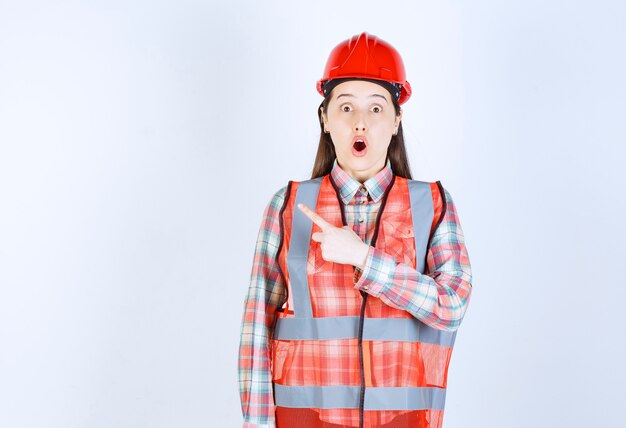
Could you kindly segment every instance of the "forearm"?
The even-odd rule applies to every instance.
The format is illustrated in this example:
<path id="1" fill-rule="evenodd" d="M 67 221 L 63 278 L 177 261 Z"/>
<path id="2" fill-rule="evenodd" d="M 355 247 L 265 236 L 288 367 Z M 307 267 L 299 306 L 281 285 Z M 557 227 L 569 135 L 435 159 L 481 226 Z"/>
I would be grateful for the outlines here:
<path id="1" fill-rule="evenodd" d="M 272 336 L 273 310 L 272 305 L 263 303 L 262 296 L 266 293 L 258 287 L 251 287 L 245 305 L 245 310 L 242 321 L 239 352 L 238 370 L 240 397 L 244 422 L 244 427 L 274 427 L 274 407 L 272 386 L 270 341 Z"/>
<path id="2" fill-rule="evenodd" d="M 378 298 L 388 305 L 407 311 L 426 324 L 434 328 L 445 330 L 455 330 L 459 327 L 468 305 L 471 292 L 471 273 L 468 266 L 448 271 L 439 271 L 426 275 L 403 263 L 397 263 L 395 258 L 372 246 L 363 271 L 355 284 L 356 288 L 361 289 Z"/>
<path id="3" fill-rule="evenodd" d="M 449 193 L 445 191 L 447 203 L 447 210 L 441 223 L 433 235 L 427 253 L 427 274 L 423 274 L 405 263 L 397 263 L 396 258 L 387 254 L 380 249 L 370 247 L 362 272 L 357 271 L 355 277 L 355 287 L 381 299 L 386 304 L 407 311 L 431 327 L 444 330 L 455 330 L 459 327 L 469 303 L 472 287 L 472 273 L 463 233 L 455 206 Z"/>

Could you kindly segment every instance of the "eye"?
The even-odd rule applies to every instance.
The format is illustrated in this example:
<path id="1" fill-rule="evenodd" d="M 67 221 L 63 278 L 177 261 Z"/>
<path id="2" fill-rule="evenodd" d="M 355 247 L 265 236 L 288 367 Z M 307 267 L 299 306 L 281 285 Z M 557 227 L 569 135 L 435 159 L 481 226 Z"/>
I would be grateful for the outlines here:
<path id="1" fill-rule="evenodd" d="M 347 104 L 342 104 L 344 105 L 340 106 L 340 109 L 345 112 L 348 110 L 343 109 L 347 107 L 348 108 L 352 108 Z"/>
<path id="2" fill-rule="evenodd" d="M 382 111 L 382 108 L 380 106 L 376 105 L 371 108 L 375 109 L 379 109 L 378 110 L 374 112 L 378 113 Z"/>

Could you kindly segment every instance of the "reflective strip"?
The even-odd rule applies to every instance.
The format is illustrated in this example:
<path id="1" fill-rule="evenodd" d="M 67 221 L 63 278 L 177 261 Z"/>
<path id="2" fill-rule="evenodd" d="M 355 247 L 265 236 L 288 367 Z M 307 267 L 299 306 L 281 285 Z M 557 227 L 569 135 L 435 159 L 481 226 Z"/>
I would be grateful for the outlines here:
<path id="1" fill-rule="evenodd" d="M 381 387 L 371 388 L 365 388 L 365 393 L 364 410 L 416 410 L 431 409 L 444 410 L 445 404 L 446 389 L 433 387 Z"/>
<path id="2" fill-rule="evenodd" d="M 427 247 L 434 215 L 434 210 L 430 183 L 422 181 L 412 180 L 407 180 L 410 196 L 410 202 L 412 213 L 412 220 L 414 228 L 414 234 L 416 254 L 416 270 L 421 273 L 424 273 L 425 268 Z"/>
<path id="3" fill-rule="evenodd" d="M 295 317 L 308 318 L 312 317 L 312 311 L 307 274 L 307 261 L 313 222 L 297 208 L 297 204 L 303 203 L 312 209 L 317 206 L 317 199 L 323 176 L 309 180 L 301 181 L 297 189 L 293 215 L 290 249 L 287 255 L 287 266 L 290 277 Z M 409 192 L 416 253 L 416 268 L 418 272 L 424 273 L 426 260 L 427 247 L 434 215 L 431 187 L 429 182 L 414 180 L 407 180 Z"/>
<path id="4" fill-rule="evenodd" d="M 453 347 L 457 331 L 448 331 L 435 329 L 414 318 L 370 318 L 364 317 L 363 340 L 375 340 L 424 342 L 449 347 Z M 358 330 L 359 316 L 345 316 L 343 317 L 306 318 L 277 318 L 273 338 L 283 340 L 325 340 L 358 338 Z"/>
<path id="5" fill-rule="evenodd" d="M 317 204 L 317 198 L 322 177 L 317 178 L 300 182 L 296 194 L 296 198 L 293 213 L 293 219 L 290 246 L 287 258 L 287 266 L 289 274 L 293 296 L 293 309 L 296 317 L 312 318 L 312 311 L 307 274 L 307 261 L 310 244 L 310 238 L 313 222 L 296 206 L 300 203 L 307 205 L 310 209 L 314 210 Z"/>
<path id="6" fill-rule="evenodd" d="M 359 408 L 360 386 L 287 386 L 274 383 L 275 405 L 292 408 L 318 408 L 322 409 L 343 408 Z M 418 410 L 429 409 L 444 410 L 445 403 L 446 389 L 433 387 L 365 387 L 364 410 Z"/>

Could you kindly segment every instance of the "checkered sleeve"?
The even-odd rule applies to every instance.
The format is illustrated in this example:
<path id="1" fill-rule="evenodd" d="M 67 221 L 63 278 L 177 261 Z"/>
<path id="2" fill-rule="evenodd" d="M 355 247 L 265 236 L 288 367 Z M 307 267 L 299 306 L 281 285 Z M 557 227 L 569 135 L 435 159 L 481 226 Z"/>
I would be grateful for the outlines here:
<path id="1" fill-rule="evenodd" d="M 391 306 L 407 311 L 426 324 L 437 329 L 452 331 L 458 329 L 469 304 L 472 287 L 472 276 L 470 262 L 464 240 L 464 236 L 455 205 L 449 192 L 444 188 L 447 208 L 443 219 L 434 232 L 427 254 L 428 274 L 423 274 L 404 263 L 397 263 L 396 258 L 375 247 L 371 247 L 362 272 L 356 276 L 355 288 L 366 291 Z"/>
<path id="2" fill-rule="evenodd" d="M 275 193 L 266 207 L 264 212 L 261 226 L 257 238 L 253 261 L 249 287 L 244 302 L 244 310 L 241 322 L 241 330 L 238 363 L 239 391 L 244 422 L 243 428 L 275 428 L 275 408 L 273 396 L 270 353 L 271 339 L 276 310 L 280 308 L 286 298 L 286 287 L 276 260 L 276 256 L 281 237 L 280 232 L 279 216 L 285 197 L 287 185 Z"/>

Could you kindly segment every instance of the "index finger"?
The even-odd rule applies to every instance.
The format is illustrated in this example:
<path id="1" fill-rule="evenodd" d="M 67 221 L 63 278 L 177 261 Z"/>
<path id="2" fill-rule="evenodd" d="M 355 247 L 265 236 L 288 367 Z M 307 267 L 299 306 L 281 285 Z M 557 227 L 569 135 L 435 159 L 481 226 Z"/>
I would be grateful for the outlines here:
<path id="1" fill-rule="evenodd" d="M 300 203 L 298 207 L 301 211 L 324 231 L 333 226 L 319 215 L 304 204 Z"/>

